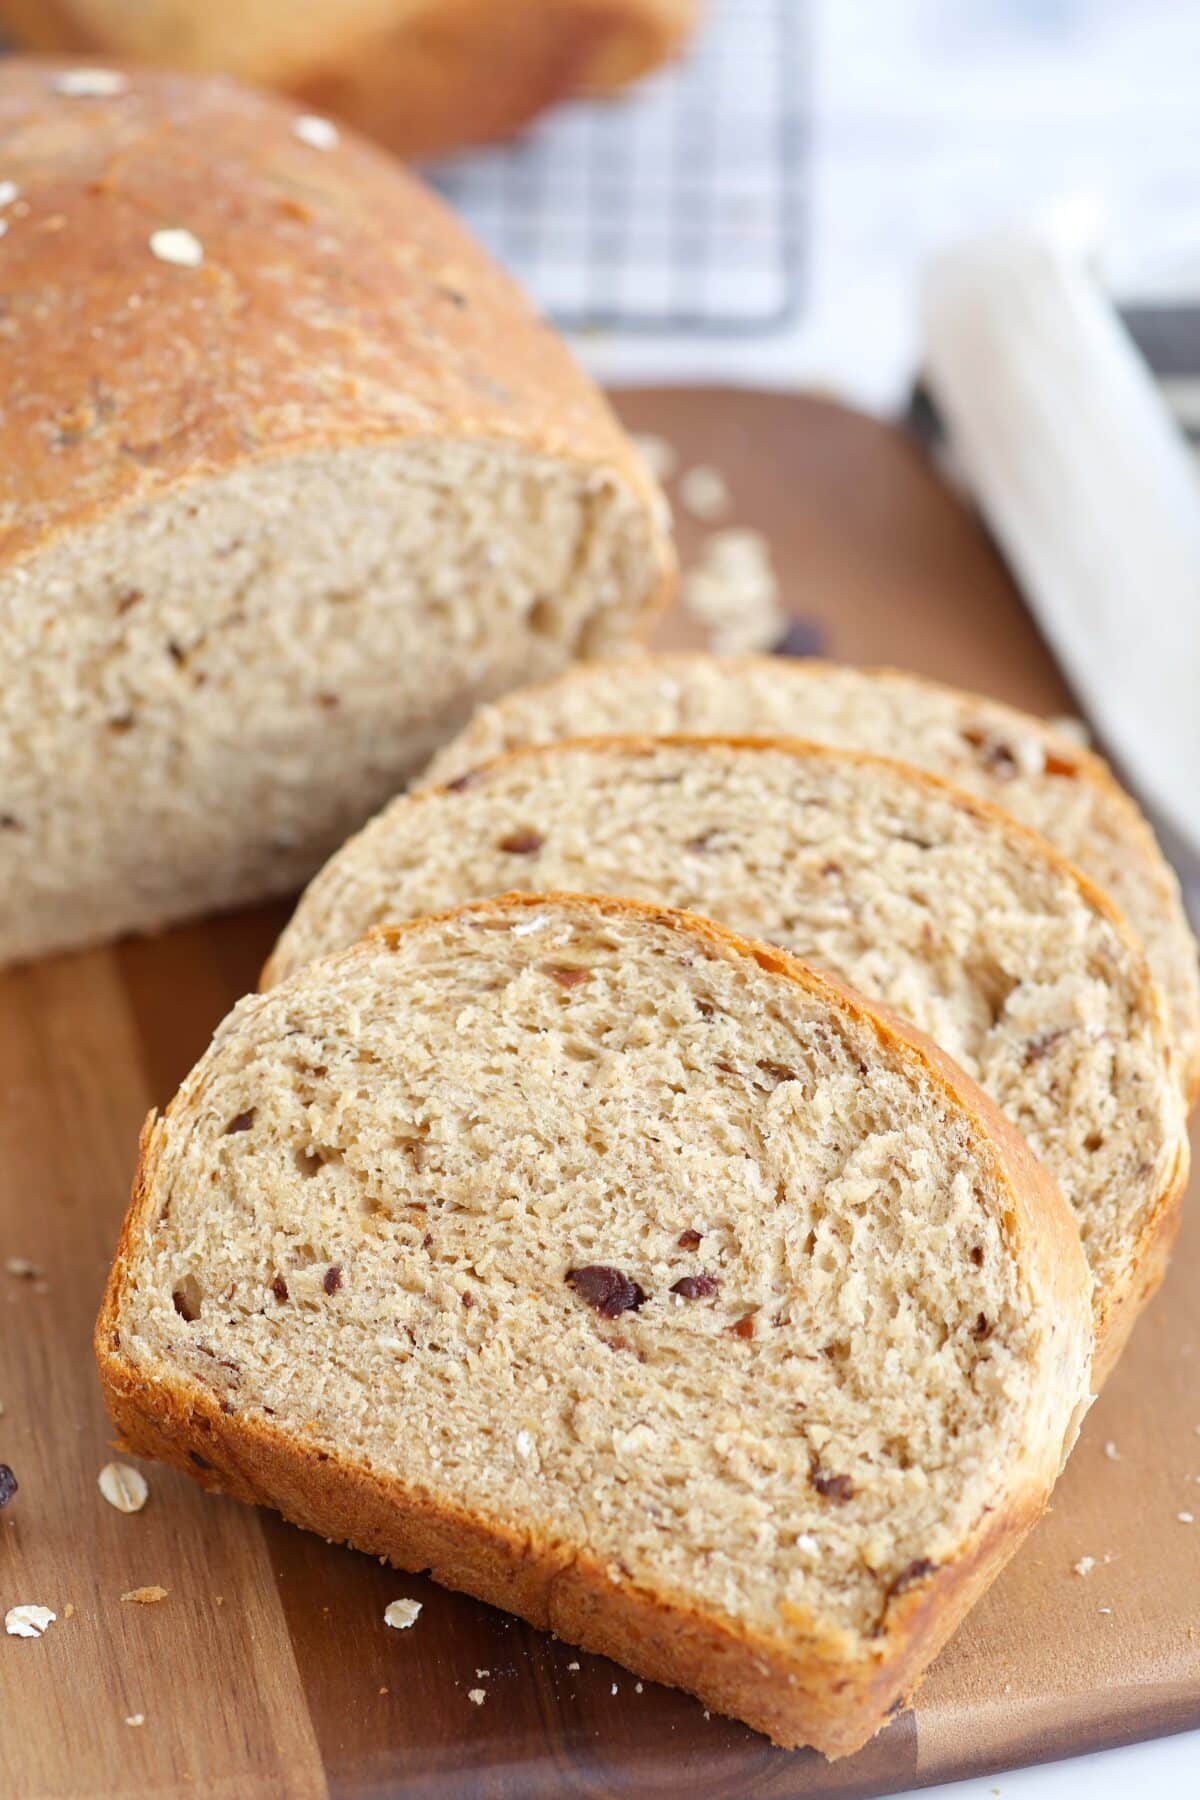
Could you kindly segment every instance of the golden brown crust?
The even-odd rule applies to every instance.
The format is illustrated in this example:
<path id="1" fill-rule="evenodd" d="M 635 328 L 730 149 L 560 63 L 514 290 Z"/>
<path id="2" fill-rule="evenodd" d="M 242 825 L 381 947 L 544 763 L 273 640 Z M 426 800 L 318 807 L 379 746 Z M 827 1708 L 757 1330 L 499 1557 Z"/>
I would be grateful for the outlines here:
<path id="1" fill-rule="evenodd" d="M 0 438 L 0 566 L 26 558 L 57 535 L 247 463 L 367 445 L 475 439 L 573 463 L 630 491 L 655 518 L 661 516 L 658 491 L 604 401 L 551 330 L 430 193 L 395 163 L 348 133 L 331 149 L 314 148 L 295 134 L 292 107 L 230 82 L 130 69 L 125 93 L 80 99 L 54 91 L 55 76 L 71 65 L 14 58 L 0 64 L 0 146 L 5 174 L 21 191 L 4 240 L 8 385 Z M 203 246 L 201 266 L 180 268 L 153 255 L 149 239 L 159 228 L 185 229 Z M 657 528 L 658 596 L 667 593 L 674 556 Z"/>
<path id="2" fill-rule="evenodd" d="M 301 99 L 346 119 L 402 156 L 421 157 L 510 136 L 548 107 L 577 94 L 615 91 L 679 51 L 693 27 L 695 8 L 691 0 L 508 0 L 501 9 L 491 0 L 426 0 L 407 15 L 353 41 L 331 43 L 325 56 L 285 84 Z"/>
<path id="3" fill-rule="evenodd" d="M 133 8 L 118 0 L 0 0 L 0 18 L 20 43 L 41 51 L 135 58 L 195 72 L 222 72 L 284 88 L 300 99 L 340 117 L 405 156 L 420 156 L 510 134 L 549 105 L 576 93 L 614 91 L 678 52 L 696 24 L 696 0 L 504 0 L 348 0 L 307 1 L 302 9 L 274 0 L 158 0 Z"/>
<path id="4" fill-rule="evenodd" d="M 646 1677 L 682 1686 L 788 1747 L 809 1742 L 833 1757 L 854 1751 L 882 1725 L 891 1702 L 911 1692 L 927 1665 L 1039 1516 L 1073 1432 L 1074 1413 L 1064 1441 L 1048 1430 L 1024 1448 L 1001 1506 L 980 1520 L 957 1557 L 934 1570 L 914 1569 L 909 1584 L 890 1595 L 876 1636 L 865 1643 L 798 1617 L 789 1640 L 767 1639 L 724 1619 L 700 1613 L 678 1596 L 612 1581 L 608 1572 L 570 1549 L 492 1526 L 322 1446 L 302 1444 L 263 1418 L 227 1414 L 209 1391 L 167 1369 L 148 1373 L 121 1346 L 121 1319 L 130 1266 L 156 1202 L 155 1179 L 167 1122 L 150 1116 L 143 1133 L 134 1189 L 97 1325 L 95 1347 L 105 1399 L 115 1424 L 134 1452 L 161 1459 L 243 1501 L 272 1504 L 294 1522 L 507 1608 L 592 1650 L 613 1656 Z M 1009 1203 L 1004 1228 L 1058 1349 L 1052 1382 L 1042 1398 L 1057 1419 L 1082 1402 L 1091 1341 L 1090 1282 L 1075 1226 L 1066 1205 L 1018 1136 L 961 1070 L 918 1033 L 787 954 L 751 943 L 706 920 L 618 898 L 511 895 L 456 910 L 474 916 L 522 907 L 586 905 L 604 914 L 641 917 L 775 972 L 872 1029 L 971 1116 Z M 430 921 L 381 928 L 342 957 L 359 957 Z"/>
<path id="5" fill-rule="evenodd" d="M 785 1748 L 811 1744 L 832 1758 L 851 1753 L 876 1732 L 896 1698 L 910 1696 L 936 1654 L 1041 1516 L 1045 1495 L 1032 1496 L 989 1523 L 959 1559 L 916 1583 L 888 1609 L 888 1628 L 871 1654 L 850 1658 L 836 1638 L 813 1634 L 788 1650 L 646 1588 L 614 1585 L 607 1570 L 593 1561 L 483 1522 L 286 1435 L 266 1420 L 225 1415 L 212 1395 L 180 1382 L 147 1380 L 122 1357 L 116 1313 L 108 1300 L 95 1336 L 108 1413 L 131 1453 L 164 1461 L 212 1490 L 246 1503 L 271 1505 L 293 1523 L 412 1571 L 428 1571 L 438 1583 L 503 1608 L 596 1654 L 608 1655 L 642 1677 L 684 1688 L 716 1710 L 741 1719 Z"/>

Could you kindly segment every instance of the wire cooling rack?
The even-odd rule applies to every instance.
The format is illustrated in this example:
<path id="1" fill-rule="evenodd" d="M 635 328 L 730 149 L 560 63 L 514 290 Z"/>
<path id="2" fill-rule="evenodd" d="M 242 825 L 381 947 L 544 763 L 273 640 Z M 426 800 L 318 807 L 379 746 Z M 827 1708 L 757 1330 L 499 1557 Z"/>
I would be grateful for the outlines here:
<path id="1" fill-rule="evenodd" d="M 518 142 L 472 154 L 428 172 L 467 223 L 563 328 L 748 333 L 775 328 L 796 316 L 804 296 L 811 60 L 809 0 L 707 0 L 704 28 L 686 59 L 613 101 L 571 103 L 547 117 Z"/>

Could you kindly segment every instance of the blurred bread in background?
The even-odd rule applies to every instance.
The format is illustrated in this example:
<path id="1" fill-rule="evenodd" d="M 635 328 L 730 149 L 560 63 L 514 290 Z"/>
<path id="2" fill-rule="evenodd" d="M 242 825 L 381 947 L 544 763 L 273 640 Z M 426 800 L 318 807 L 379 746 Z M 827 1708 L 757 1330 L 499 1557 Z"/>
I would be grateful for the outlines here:
<path id="1" fill-rule="evenodd" d="M 613 92 L 678 52 L 696 23 L 698 0 L 424 0 L 232 0 L 0 0 L 0 24 L 16 44 L 48 52 L 134 59 L 198 72 L 223 72 L 283 89 L 307 105 L 348 121 L 404 157 L 424 156 L 511 135 L 548 106 L 571 96 Z"/>

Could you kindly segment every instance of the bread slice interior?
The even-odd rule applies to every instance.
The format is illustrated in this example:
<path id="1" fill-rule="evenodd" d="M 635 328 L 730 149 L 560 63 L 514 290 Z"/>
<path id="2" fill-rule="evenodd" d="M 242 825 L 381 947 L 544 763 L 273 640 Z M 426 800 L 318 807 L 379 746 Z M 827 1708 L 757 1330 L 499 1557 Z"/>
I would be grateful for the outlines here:
<path id="1" fill-rule="evenodd" d="M 933 1051 L 799 963 L 690 918 L 617 900 L 510 898 L 374 936 L 239 1004 L 164 1116 L 147 1127 L 138 1184 L 96 1338 L 113 1418 L 129 1443 L 243 1499 L 268 1501 L 299 1522 L 509 1607 L 648 1676 L 681 1684 L 775 1736 L 840 1753 L 864 1741 L 918 1674 L 1041 1509 L 1087 1393 L 1090 1331 L 1087 1270 L 1068 1213 L 1040 1170 L 971 1084 Z"/>
<path id="2" fill-rule="evenodd" d="M 1165 1265 L 1188 1161 L 1184 1114 L 1159 996 L 1139 946 L 1102 895 L 1037 837 L 989 806 L 901 764 L 822 746 L 730 740 L 609 739 L 515 751 L 447 789 L 399 799 L 338 854 L 309 888 L 269 967 L 268 979 L 352 941 L 377 922 L 409 918 L 515 887 L 623 894 L 685 908 L 793 951 L 909 1019 L 956 1059 L 1018 1126 L 1071 1203 L 1095 1274 L 1100 1374 L 1107 1372 Z"/>

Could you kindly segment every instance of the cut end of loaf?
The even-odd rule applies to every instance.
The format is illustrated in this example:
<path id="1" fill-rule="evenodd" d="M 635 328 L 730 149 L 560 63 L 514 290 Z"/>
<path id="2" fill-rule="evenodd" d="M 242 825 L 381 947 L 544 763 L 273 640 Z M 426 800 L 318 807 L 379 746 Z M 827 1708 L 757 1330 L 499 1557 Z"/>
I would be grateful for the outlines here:
<path id="1" fill-rule="evenodd" d="M 1045 1498 L 1087 1379 L 1086 1279 L 1066 1235 L 1057 1261 L 1029 1252 L 1030 1211 L 1057 1206 L 1024 1184 L 977 1115 L 924 1054 L 802 967 L 679 914 L 562 896 L 505 900 L 377 936 L 237 1008 L 144 1146 L 141 1177 L 97 1336 L 109 1401 L 136 1442 L 248 1498 L 497 1602 L 792 1741 L 845 1751 L 873 1731 L 1019 1537 Z"/>
<path id="2" fill-rule="evenodd" d="M 294 889 L 479 702 L 538 670 L 621 647 L 656 603 L 664 574 L 656 532 L 641 499 L 619 477 L 498 444 L 463 440 L 314 452 L 195 483 L 135 513 L 127 510 L 0 575 L 0 644 L 10 675 L 0 700 L 5 726 L 0 754 L 0 960 L 13 960 Z"/>

